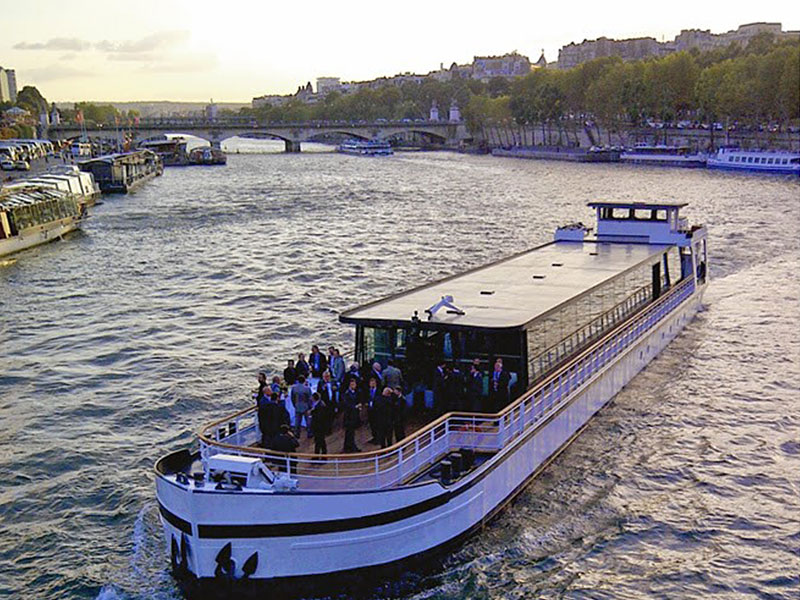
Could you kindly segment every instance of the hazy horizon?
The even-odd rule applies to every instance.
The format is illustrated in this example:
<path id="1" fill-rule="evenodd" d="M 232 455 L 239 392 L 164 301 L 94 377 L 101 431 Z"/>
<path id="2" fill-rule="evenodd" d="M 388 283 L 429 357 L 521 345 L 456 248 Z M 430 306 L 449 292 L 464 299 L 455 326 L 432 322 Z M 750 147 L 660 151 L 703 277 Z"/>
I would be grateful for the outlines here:
<path id="1" fill-rule="evenodd" d="M 670 4 L 668 14 L 645 9 L 640 2 L 626 0 L 615 4 L 613 11 L 597 3 L 579 2 L 566 13 L 512 2 L 494 3 L 489 11 L 465 7 L 463 3 L 432 4 L 411 0 L 402 6 L 377 5 L 360 0 L 339 5 L 312 3 L 295 7 L 246 2 L 219 3 L 178 1 L 167 3 L 143 0 L 133 9 L 83 0 L 75 0 L 65 12 L 63 3 L 46 0 L 4 7 L 0 30 L 0 66 L 16 70 L 18 86 L 35 85 L 50 102 L 196 102 L 249 103 L 253 97 L 268 94 L 288 94 L 321 76 L 337 76 L 343 81 L 361 81 L 408 72 L 423 74 L 454 63 L 470 63 L 476 55 L 501 55 L 515 50 L 536 61 L 543 49 L 548 62 L 555 61 L 562 46 L 604 36 L 611 38 L 653 37 L 660 41 L 673 39 L 682 29 L 708 29 L 719 34 L 752 22 L 781 22 L 784 30 L 800 30 L 800 14 L 788 0 L 753 7 L 728 5 L 722 16 L 716 7 L 682 0 Z"/>

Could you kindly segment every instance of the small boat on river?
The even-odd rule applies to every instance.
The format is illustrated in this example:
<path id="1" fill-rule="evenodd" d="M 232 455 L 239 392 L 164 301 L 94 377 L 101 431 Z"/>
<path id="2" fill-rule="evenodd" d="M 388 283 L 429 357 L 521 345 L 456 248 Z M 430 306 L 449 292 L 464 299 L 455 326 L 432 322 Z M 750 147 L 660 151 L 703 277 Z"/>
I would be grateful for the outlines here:
<path id="1" fill-rule="evenodd" d="M 395 154 L 392 148 L 388 142 L 380 140 L 346 140 L 337 147 L 337 151 L 342 153 L 363 156 L 386 156 Z"/>
<path id="2" fill-rule="evenodd" d="M 227 154 L 221 149 L 208 146 L 201 146 L 191 150 L 188 159 L 190 165 L 225 165 L 227 161 Z"/>
<path id="3" fill-rule="evenodd" d="M 163 174 L 163 164 L 159 156 L 151 150 L 142 149 L 134 151 L 108 155 L 80 162 L 78 167 L 83 171 L 92 173 L 103 193 L 129 192 L 153 178 Z"/>
<path id="4" fill-rule="evenodd" d="M 166 546 L 176 578 L 190 596 L 221 591 L 239 598 L 265 590 L 295 595 L 333 589 L 340 593 L 363 576 L 370 578 L 438 552 L 481 528 L 577 437 L 592 417 L 676 337 L 700 308 L 707 281 L 706 227 L 688 224 L 678 203 L 592 202 L 597 218 L 596 236 L 580 223 L 557 229 L 554 241 L 481 267 L 343 312 L 338 320 L 355 327 L 355 361 L 400 365 L 414 398 L 436 396 L 436 367 L 446 361 L 465 373 L 475 362 L 489 367 L 502 359 L 500 376 L 479 371 L 482 397 L 492 388 L 500 406 L 457 404 L 459 409 L 417 424 L 406 437 L 383 449 L 343 454 L 285 453 L 262 448 L 256 408 L 251 406 L 201 427 L 195 449 L 177 449 L 156 462 L 155 485 Z"/>
<path id="5" fill-rule="evenodd" d="M 77 228 L 86 215 L 86 204 L 79 201 L 77 196 L 68 192 L 27 182 L 11 184 L 0 191 L 0 257 L 42 244 L 59 239 Z"/>
<path id="6" fill-rule="evenodd" d="M 687 146 L 678 146 L 656 145 L 638 144 L 632 148 L 625 149 L 620 155 L 621 162 L 642 165 L 671 166 L 676 167 L 701 168 L 706 167 L 707 155 L 700 153 L 694 152 Z"/>
<path id="7" fill-rule="evenodd" d="M 185 166 L 189 164 L 189 154 L 187 151 L 187 143 L 185 139 L 181 137 L 165 138 L 163 139 L 152 139 L 143 141 L 138 144 L 138 148 L 154 151 L 160 158 L 164 166 Z"/>
<path id="8" fill-rule="evenodd" d="M 782 151 L 752 150 L 744 150 L 737 148 L 720 148 L 717 153 L 708 159 L 708 167 L 710 168 L 771 173 L 791 174 L 800 175 L 800 153 L 796 152 Z"/>

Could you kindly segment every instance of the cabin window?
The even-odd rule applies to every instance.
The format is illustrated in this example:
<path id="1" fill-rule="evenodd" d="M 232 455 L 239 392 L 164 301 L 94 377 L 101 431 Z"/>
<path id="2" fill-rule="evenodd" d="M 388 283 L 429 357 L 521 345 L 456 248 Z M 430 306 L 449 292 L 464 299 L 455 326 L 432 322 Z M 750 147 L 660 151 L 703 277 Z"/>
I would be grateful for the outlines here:
<path id="1" fill-rule="evenodd" d="M 526 337 L 529 383 L 539 379 L 583 347 L 594 341 L 652 300 L 653 290 L 653 265 L 660 265 L 662 258 L 658 256 L 653 264 L 645 264 L 628 272 L 600 287 L 561 307 L 556 311 L 534 321 L 527 328 Z M 659 268 L 657 287 L 663 288 L 678 281 L 681 276 L 679 250 L 672 248 L 665 269 Z"/>
<path id="2" fill-rule="evenodd" d="M 728 158 L 728 162 L 732 162 L 734 158 L 735 157 L 729 156 Z"/>
<path id="3" fill-rule="evenodd" d="M 773 164 L 773 158 L 768 158 L 767 160 L 767 164 Z"/>

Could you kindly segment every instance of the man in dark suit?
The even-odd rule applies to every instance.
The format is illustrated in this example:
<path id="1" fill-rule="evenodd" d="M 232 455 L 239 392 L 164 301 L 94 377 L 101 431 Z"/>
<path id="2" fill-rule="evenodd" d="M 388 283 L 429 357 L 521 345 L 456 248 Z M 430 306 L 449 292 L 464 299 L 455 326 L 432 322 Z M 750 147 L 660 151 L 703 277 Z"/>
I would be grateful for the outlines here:
<path id="1" fill-rule="evenodd" d="M 467 410 L 474 412 L 481 412 L 483 408 L 482 406 L 483 384 L 483 374 L 477 365 L 473 364 L 470 368 L 470 373 L 466 384 L 468 404 Z"/>
<path id="2" fill-rule="evenodd" d="M 288 360 L 288 365 L 286 369 L 285 368 L 283 373 L 284 381 L 287 387 L 291 387 L 296 382 L 297 374 L 296 370 L 294 366 L 294 360 Z"/>
<path id="3" fill-rule="evenodd" d="M 332 433 L 331 432 L 333 421 L 340 411 L 339 401 L 340 395 L 338 384 L 331 379 L 330 372 L 327 370 L 322 373 L 322 381 L 318 384 L 317 391 L 322 399 L 328 407 L 331 413 L 330 424 L 328 434 Z"/>
<path id="4" fill-rule="evenodd" d="M 273 440 L 278 434 L 282 425 L 289 423 L 289 415 L 285 408 L 279 401 L 279 394 L 273 393 L 259 404 L 258 411 L 258 416 L 259 428 L 262 434 L 261 446 L 265 448 L 269 448 Z"/>
<path id="5" fill-rule="evenodd" d="M 362 379 L 360 373 L 359 368 L 357 363 L 352 363 L 347 373 L 344 375 L 342 384 L 341 389 L 345 390 L 349 389 L 350 385 L 350 379 L 355 379 L 357 387 L 360 387 Z"/>
<path id="6" fill-rule="evenodd" d="M 319 393 L 314 393 L 312 397 L 313 405 L 311 412 L 311 427 L 315 443 L 314 454 L 327 454 L 327 447 L 325 437 L 330 432 L 332 417 L 332 411 L 325 401 L 321 399 Z"/>
<path id="7" fill-rule="evenodd" d="M 382 372 L 382 368 L 380 363 L 376 361 L 372 365 L 372 370 L 368 376 L 376 379 L 379 387 L 383 387 L 384 380 Z"/>
<path id="8" fill-rule="evenodd" d="M 292 433 L 288 425 L 281 425 L 279 434 L 272 440 L 271 449 L 280 452 L 290 453 L 295 452 L 299 445 L 299 442 Z"/>
<path id="9" fill-rule="evenodd" d="M 376 439 L 381 448 L 385 448 L 391 445 L 392 431 L 392 418 L 393 390 L 387 386 L 380 395 L 373 401 L 371 421 L 374 423 L 374 429 L 376 433 Z"/>
<path id="10" fill-rule="evenodd" d="M 319 347 L 317 345 L 313 345 L 309 357 L 308 361 L 311 373 L 311 377 L 318 379 L 322 376 L 323 371 L 327 368 L 327 361 L 325 356 L 319 351 Z"/>
<path id="11" fill-rule="evenodd" d="M 343 452 L 359 452 L 360 450 L 355 443 L 355 431 L 360 425 L 360 417 L 359 413 L 360 403 L 359 393 L 357 387 L 357 379 L 350 379 L 348 388 L 341 396 L 341 404 L 343 415 L 343 424 L 345 431 L 345 438 Z"/>
<path id="12" fill-rule="evenodd" d="M 307 379 L 310 374 L 310 368 L 308 362 L 306 361 L 303 353 L 299 353 L 296 361 L 294 367 L 298 377 L 301 375 Z"/>
<path id="13" fill-rule="evenodd" d="M 401 388 L 398 387 L 394 389 L 392 401 L 392 425 L 394 430 L 395 442 L 401 441 L 405 436 L 405 427 L 407 407 L 406 399 Z"/>
<path id="14" fill-rule="evenodd" d="M 504 368 L 502 359 L 498 358 L 495 363 L 493 371 L 491 375 L 489 388 L 490 410 L 499 411 L 509 403 L 509 394 L 510 374 Z"/>
<path id="15" fill-rule="evenodd" d="M 372 438 L 368 443 L 376 444 L 380 443 L 376 426 L 374 406 L 375 406 L 375 402 L 381 394 L 379 387 L 379 382 L 373 375 L 369 380 L 368 385 L 364 393 L 363 399 L 362 403 L 367 406 L 368 413 L 368 417 Z"/>

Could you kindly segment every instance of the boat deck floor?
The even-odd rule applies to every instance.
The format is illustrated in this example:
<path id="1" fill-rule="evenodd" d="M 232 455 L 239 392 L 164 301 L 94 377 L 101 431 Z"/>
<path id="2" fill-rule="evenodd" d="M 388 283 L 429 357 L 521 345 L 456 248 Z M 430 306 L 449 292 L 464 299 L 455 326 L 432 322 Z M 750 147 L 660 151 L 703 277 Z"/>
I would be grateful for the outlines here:
<path id="1" fill-rule="evenodd" d="M 331 434 L 326 437 L 327 450 L 329 454 L 345 454 L 344 446 L 345 432 L 342 422 L 343 418 L 339 413 L 333 421 Z M 365 414 L 362 414 L 362 423 L 355 432 L 355 444 L 361 452 L 366 452 L 380 449 L 380 445 L 373 441 L 370 427 Z M 405 436 L 409 436 L 432 421 L 434 417 L 426 413 L 412 413 L 407 417 L 405 427 Z M 309 437 L 306 429 L 302 428 L 299 440 L 300 444 L 297 450 L 298 453 L 309 454 L 315 454 L 315 443 L 313 437 Z M 398 442 L 396 438 L 392 437 L 392 442 Z"/>

